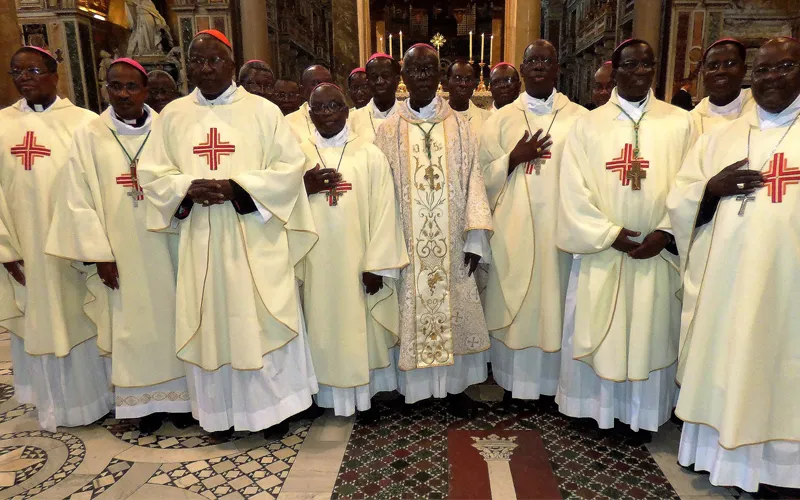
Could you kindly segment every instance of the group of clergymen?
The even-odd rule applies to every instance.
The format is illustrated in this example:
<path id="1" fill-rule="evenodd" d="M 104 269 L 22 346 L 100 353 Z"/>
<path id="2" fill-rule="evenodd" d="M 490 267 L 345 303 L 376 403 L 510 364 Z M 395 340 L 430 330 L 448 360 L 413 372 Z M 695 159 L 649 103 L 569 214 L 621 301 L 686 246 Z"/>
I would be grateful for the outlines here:
<path id="1" fill-rule="evenodd" d="M 224 438 L 234 429 L 282 434 L 288 418 L 318 414 L 319 407 L 375 421 L 370 399 L 378 392 L 398 391 L 407 403 L 447 397 L 452 414 L 469 418 L 477 408 L 464 389 L 492 377 L 506 392 L 506 401 L 553 396 L 562 414 L 595 419 L 599 426 L 642 440 L 674 414 L 683 421 L 679 463 L 709 472 L 711 482 L 756 491 L 760 484 L 800 488 L 800 310 L 793 301 L 800 295 L 800 125 L 800 41 L 782 37 L 764 43 L 747 69 L 745 45 L 731 38 L 715 42 L 703 53 L 703 80 L 709 95 L 690 113 L 656 99 L 651 90 L 657 62 L 646 41 L 625 40 L 598 74 L 598 108 L 588 111 L 557 91 L 558 53 L 547 40 L 530 43 L 518 70 L 506 62 L 491 68 L 493 110 L 482 110 L 469 101 L 477 82 L 471 65 L 458 60 L 447 71 L 449 102 L 436 94 L 440 78 L 437 50 L 416 44 L 399 61 L 380 53 L 349 77 L 351 94 L 361 107 L 352 111 L 326 68 L 313 65 L 302 74 L 302 106 L 285 104 L 289 93 L 262 62 L 248 62 L 235 85 L 231 44 L 220 31 L 199 32 L 188 49 L 187 70 L 195 91 L 173 101 L 175 88 L 151 86 L 148 107 L 148 74 L 134 59 L 118 59 L 108 70 L 107 87 L 111 107 L 98 116 L 56 96 L 57 64 L 50 52 L 25 46 L 14 55 L 9 72 L 23 99 L 0 113 L 0 254 L 9 277 L 0 281 L 0 319 L 11 335 L 16 398 L 37 407 L 42 428 L 85 425 L 115 410 L 117 418 L 141 418 L 141 430 L 154 433 L 168 414 L 179 428 L 195 422 Z M 410 95 L 404 102 L 394 100 L 401 77 Z M 753 89 L 740 89 L 749 70 Z"/>

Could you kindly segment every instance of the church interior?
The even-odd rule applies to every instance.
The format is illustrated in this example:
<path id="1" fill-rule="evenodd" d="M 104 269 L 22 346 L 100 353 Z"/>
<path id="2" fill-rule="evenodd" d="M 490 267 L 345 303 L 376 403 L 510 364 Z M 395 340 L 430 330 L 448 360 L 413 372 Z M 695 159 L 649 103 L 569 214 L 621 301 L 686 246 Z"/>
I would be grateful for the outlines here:
<path id="1" fill-rule="evenodd" d="M 179 499 L 307 500 L 329 498 L 429 498 L 433 499 L 592 498 L 635 499 L 765 498 L 733 488 L 713 486 L 706 475 L 681 467 L 677 461 L 681 422 L 674 418 L 645 441 L 618 429 L 600 430 L 592 419 L 570 419 L 559 413 L 552 397 L 533 401 L 507 400 L 492 378 L 467 390 L 478 409 L 475 417 L 461 420 L 451 415 L 442 401 L 429 400 L 407 406 L 392 392 L 376 396 L 377 418 L 337 417 L 330 411 L 317 419 L 295 419 L 286 434 L 270 441 L 259 433 L 238 432 L 221 442 L 198 427 L 179 429 L 168 422 L 152 433 L 139 431 L 136 420 L 118 420 L 111 414 L 91 426 L 44 431 L 39 428 L 34 407 L 15 400 L 9 332 L 0 334 L 0 499 L 142 500 Z M 778 35 L 800 37 L 800 2 L 793 0 L 1 0 L 0 53 L 8 61 L 20 45 L 35 45 L 49 50 L 58 58 L 59 95 L 98 113 L 109 105 L 103 82 L 112 59 L 132 56 L 148 70 L 162 69 L 173 76 L 182 95 L 192 91 L 186 72 L 189 43 L 198 31 L 215 28 L 230 38 L 237 67 L 251 60 L 264 60 L 280 79 L 298 82 L 305 67 L 318 63 L 330 68 L 335 82 L 345 88 L 351 69 L 364 66 L 371 54 L 382 51 L 398 59 L 413 43 L 431 43 L 439 50 L 442 72 L 456 59 L 472 60 L 480 69 L 480 81 L 472 101 L 486 109 L 493 103 L 487 85 L 491 66 L 503 60 L 519 66 L 526 46 L 535 39 L 547 39 L 558 49 L 558 90 L 580 105 L 590 104 L 594 74 L 621 41 L 633 37 L 649 41 L 657 55 L 655 95 L 667 101 L 685 84 L 695 103 L 705 96 L 699 67 L 705 47 L 714 40 L 732 36 L 745 43 L 749 62 L 763 42 Z M 0 106 L 10 105 L 19 98 L 9 77 L 0 79 Z"/>

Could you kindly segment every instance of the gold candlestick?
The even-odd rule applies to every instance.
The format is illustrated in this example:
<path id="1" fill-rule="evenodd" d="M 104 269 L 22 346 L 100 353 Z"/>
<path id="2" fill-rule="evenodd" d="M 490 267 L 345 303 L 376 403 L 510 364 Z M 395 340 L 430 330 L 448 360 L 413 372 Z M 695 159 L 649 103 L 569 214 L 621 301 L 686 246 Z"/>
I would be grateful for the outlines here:
<path id="1" fill-rule="evenodd" d="M 485 90 L 486 92 L 487 88 L 484 82 L 483 70 L 486 63 L 482 62 L 479 63 L 480 69 L 480 77 L 479 84 L 476 90 L 480 92 Z"/>

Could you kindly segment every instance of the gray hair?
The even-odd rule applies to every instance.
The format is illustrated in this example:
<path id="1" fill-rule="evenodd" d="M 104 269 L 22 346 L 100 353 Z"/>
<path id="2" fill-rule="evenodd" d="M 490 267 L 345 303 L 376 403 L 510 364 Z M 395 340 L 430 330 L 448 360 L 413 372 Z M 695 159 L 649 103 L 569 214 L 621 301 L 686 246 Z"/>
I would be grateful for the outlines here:
<path id="1" fill-rule="evenodd" d="M 169 79 L 169 81 L 177 87 L 177 85 L 173 77 L 168 72 L 161 70 L 157 69 L 149 72 L 147 76 L 148 76 L 148 80 L 152 79 L 155 77 L 165 77 Z"/>
<path id="2" fill-rule="evenodd" d="M 246 63 L 242 66 L 238 74 L 238 81 L 241 82 L 245 80 L 247 76 L 250 71 L 264 71 L 272 75 L 273 79 L 276 77 L 272 69 L 265 62 L 257 60 L 253 60 Z"/>

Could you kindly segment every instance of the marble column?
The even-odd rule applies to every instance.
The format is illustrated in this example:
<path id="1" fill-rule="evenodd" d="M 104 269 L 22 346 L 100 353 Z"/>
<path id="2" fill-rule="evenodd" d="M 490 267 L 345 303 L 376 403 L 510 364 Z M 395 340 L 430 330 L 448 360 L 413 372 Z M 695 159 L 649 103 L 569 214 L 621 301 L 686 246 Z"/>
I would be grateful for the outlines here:
<path id="1" fill-rule="evenodd" d="M 0 0 L 0 64 L 7 65 L 13 54 L 20 46 L 21 35 L 20 34 L 16 9 L 16 4 L 14 0 Z M 18 100 L 19 96 L 16 91 L 11 80 L 7 75 L 3 75 L 0 79 L 0 108 L 9 105 Z"/>
<path id="2" fill-rule="evenodd" d="M 657 58 L 660 53 L 660 39 L 662 12 L 662 4 L 661 0 L 636 0 L 634 9 L 633 32 L 633 38 L 643 39 L 651 45 Z"/>
<path id="3" fill-rule="evenodd" d="M 359 39 L 360 31 L 358 9 L 359 0 L 332 0 L 333 52 L 334 66 L 332 70 L 334 79 L 340 86 L 344 86 L 351 70 L 359 66 L 361 56 Z"/>
<path id="4" fill-rule="evenodd" d="M 272 65 L 271 57 L 271 53 L 269 49 L 269 40 L 267 20 L 268 16 L 266 0 L 240 0 L 239 5 L 241 24 L 242 50 L 242 62 L 254 59 L 262 60 Z"/>
<path id="5" fill-rule="evenodd" d="M 521 62 L 524 51 L 529 43 L 540 38 L 541 28 L 541 0 L 507 0 L 505 15 L 505 47 L 503 60 L 511 63 L 518 67 Z"/>
<path id="6" fill-rule="evenodd" d="M 372 34 L 369 3 L 369 0 L 357 0 L 358 29 L 359 49 L 359 66 L 363 68 L 368 59 L 373 52 L 372 47 Z"/>

